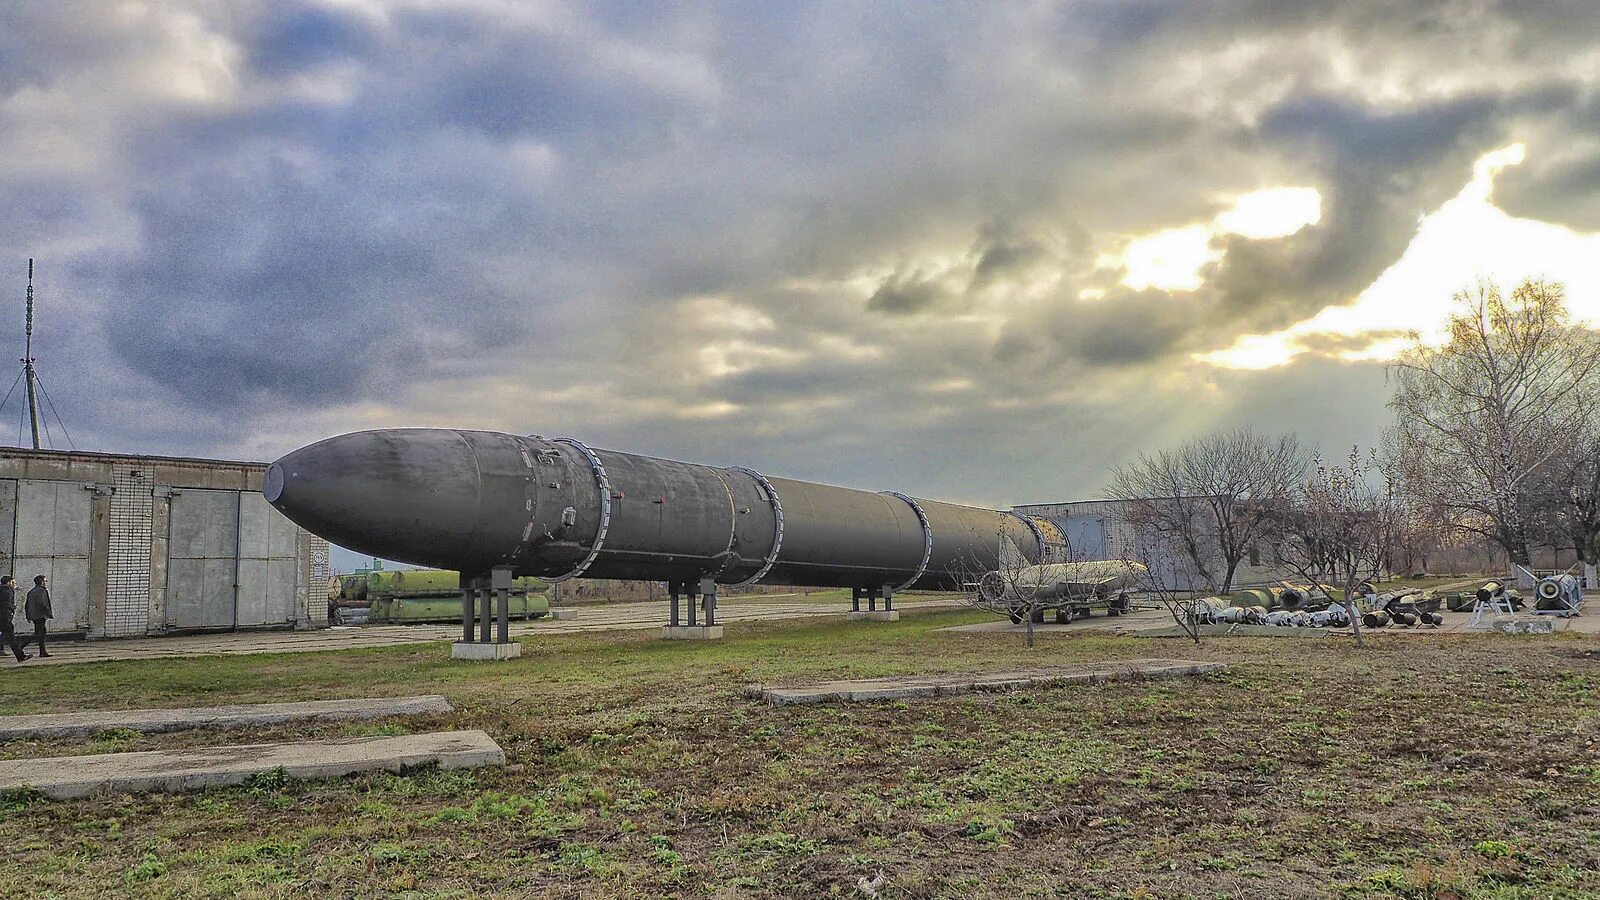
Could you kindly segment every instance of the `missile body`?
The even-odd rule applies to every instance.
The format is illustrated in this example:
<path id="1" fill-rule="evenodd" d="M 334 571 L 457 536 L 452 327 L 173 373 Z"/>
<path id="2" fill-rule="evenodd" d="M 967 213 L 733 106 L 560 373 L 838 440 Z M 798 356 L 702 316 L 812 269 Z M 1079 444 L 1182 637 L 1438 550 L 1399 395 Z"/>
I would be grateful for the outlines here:
<path id="1" fill-rule="evenodd" d="M 280 512 L 315 534 L 359 552 L 415 564 L 483 574 L 497 567 L 556 581 L 579 577 L 693 582 L 706 577 L 734 586 L 762 583 L 834 587 L 954 589 L 995 568 L 1007 543 L 1031 563 L 1042 560 L 1061 535 L 1050 521 L 998 511 L 760 475 L 743 467 L 717 467 L 591 448 L 576 440 L 467 430 L 418 428 L 353 432 L 308 445 L 271 464 L 264 478 L 263 494 Z"/>

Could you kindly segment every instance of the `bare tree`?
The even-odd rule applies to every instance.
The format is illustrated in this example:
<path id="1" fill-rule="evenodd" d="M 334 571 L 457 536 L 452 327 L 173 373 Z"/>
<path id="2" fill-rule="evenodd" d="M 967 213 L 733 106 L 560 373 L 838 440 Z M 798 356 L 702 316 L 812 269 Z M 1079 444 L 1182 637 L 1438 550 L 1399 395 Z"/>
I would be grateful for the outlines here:
<path id="1" fill-rule="evenodd" d="M 1364 585 L 1381 577 L 1402 529 L 1398 492 L 1373 453 L 1365 457 L 1354 447 L 1343 466 L 1319 463 L 1289 502 L 1274 509 L 1269 532 L 1274 550 L 1281 561 L 1314 587 L 1326 585 L 1342 591 L 1341 604 L 1351 622 L 1357 647 L 1363 645 L 1360 614 L 1355 602 Z"/>
<path id="2" fill-rule="evenodd" d="M 1384 562 L 1387 569 L 1396 572 L 1426 573 L 1431 571 L 1431 561 L 1440 554 L 1456 545 L 1462 533 L 1452 526 L 1453 513 L 1413 483 L 1409 476 L 1411 470 L 1404 456 L 1404 440 L 1398 429 L 1391 425 L 1383 434 L 1381 447 L 1373 456 L 1374 463 L 1386 480 L 1395 505 L 1395 539 L 1391 548 L 1392 556 Z"/>
<path id="3" fill-rule="evenodd" d="M 1286 498 L 1307 470 L 1307 454 L 1294 434 L 1274 439 L 1246 428 L 1207 435 L 1153 456 L 1141 454 L 1135 463 L 1114 468 L 1107 491 L 1110 497 L 1129 503 L 1129 524 L 1154 535 L 1161 544 L 1180 553 L 1189 569 L 1214 593 L 1230 592 L 1239 566 L 1260 540 L 1270 510 Z"/>
<path id="4" fill-rule="evenodd" d="M 1556 548 L 1566 547 L 1574 550 L 1579 561 L 1591 571 L 1600 561 L 1600 417 L 1587 402 L 1583 411 L 1581 425 L 1564 443 L 1556 447 L 1549 460 L 1531 479 L 1535 517 L 1543 526 L 1547 543 Z"/>
<path id="5" fill-rule="evenodd" d="M 1389 369 L 1396 390 L 1389 404 L 1396 414 L 1396 433 L 1407 482 L 1448 514 L 1455 527 L 1485 535 L 1503 546 L 1514 563 L 1529 565 L 1533 477 L 1562 446 L 1570 446 L 1581 423 L 1584 401 L 1592 398 L 1596 376 L 1600 373 L 1600 344 L 1593 331 L 1568 325 L 1563 286 L 1533 279 L 1520 284 L 1507 299 L 1491 281 L 1456 294 L 1447 343 L 1435 348 L 1420 340 Z"/>

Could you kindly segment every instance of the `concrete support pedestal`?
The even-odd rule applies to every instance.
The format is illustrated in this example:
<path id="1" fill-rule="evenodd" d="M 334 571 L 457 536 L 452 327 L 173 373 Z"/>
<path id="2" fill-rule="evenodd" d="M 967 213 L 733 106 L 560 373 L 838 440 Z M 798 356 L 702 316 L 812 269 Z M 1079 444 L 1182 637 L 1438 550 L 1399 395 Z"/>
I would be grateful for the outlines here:
<path id="1" fill-rule="evenodd" d="M 703 577 L 697 582 L 668 582 L 669 602 L 669 623 L 663 627 L 662 638 L 669 640 L 713 640 L 723 638 L 723 627 L 716 624 L 717 586 L 712 577 Z M 681 622 L 680 613 L 684 605 L 681 598 L 687 597 L 687 624 Z M 697 610 L 703 613 L 703 622 L 697 621 Z"/>
<path id="2" fill-rule="evenodd" d="M 554 607 L 549 610 L 548 615 L 552 620 L 562 621 L 563 620 L 571 620 L 579 618 L 579 610 L 575 608 L 563 607 Z"/>
<path id="3" fill-rule="evenodd" d="M 492 661 L 513 659 L 521 656 L 522 644 L 514 642 L 504 644 L 456 641 L 452 645 L 452 658 L 479 661 Z"/>
<path id="4" fill-rule="evenodd" d="M 717 625 L 667 625 L 662 627 L 662 638 L 668 640 L 716 640 L 723 638 L 723 626 Z"/>
<path id="5" fill-rule="evenodd" d="M 461 580 L 462 598 L 462 640 L 452 643 L 452 657 L 457 659 L 486 661 L 512 659 L 521 656 L 521 645 L 509 639 L 509 594 L 512 582 L 512 569 L 497 566 L 486 575 L 470 577 L 463 573 Z M 476 624 L 474 620 L 475 607 L 478 612 Z"/>
<path id="6" fill-rule="evenodd" d="M 852 609 L 847 615 L 847 621 L 892 622 L 899 620 L 899 612 L 893 608 L 894 588 L 888 584 L 880 587 L 852 588 Z M 863 610 L 860 603 L 864 598 L 867 602 L 867 609 Z M 877 605 L 881 596 L 883 603 L 882 609 Z"/>
<path id="7" fill-rule="evenodd" d="M 847 613 L 847 621 L 854 622 L 894 622 L 899 620 L 899 610 L 858 610 Z"/>

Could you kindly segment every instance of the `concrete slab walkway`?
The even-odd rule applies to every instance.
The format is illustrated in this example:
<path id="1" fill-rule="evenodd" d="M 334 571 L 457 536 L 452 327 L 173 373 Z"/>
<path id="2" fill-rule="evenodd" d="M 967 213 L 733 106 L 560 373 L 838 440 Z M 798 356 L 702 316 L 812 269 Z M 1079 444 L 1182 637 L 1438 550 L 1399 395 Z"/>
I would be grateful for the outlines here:
<path id="1" fill-rule="evenodd" d="M 855 702 L 955 695 L 976 692 L 1164 678 L 1201 675 L 1226 669 L 1225 663 L 1166 659 L 1141 659 L 1106 663 L 1023 671 L 935 676 L 911 676 L 825 682 L 788 687 L 752 685 L 746 689 L 746 695 L 778 705 L 811 704 L 829 702 Z"/>
<path id="2" fill-rule="evenodd" d="M 460 624 L 443 625 L 401 625 L 336 627 L 313 631 L 266 631 L 50 643 L 51 658 L 15 663 L 8 655 L 0 660 L 0 684 L 8 672 L 30 667 L 104 661 L 217 655 L 330 651 L 456 640 L 462 636 Z M 512 637 L 628 630 L 658 630 L 667 621 L 667 602 L 659 601 L 572 607 L 578 613 L 573 619 L 542 619 L 510 623 Z M 805 594 L 738 598 L 718 605 L 717 618 L 720 623 L 758 622 L 817 617 L 843 617 L 849 610 L 848 599 L 808 599 Z M 942 597 L 896 597 L 896 606 L 902 610 L 959 608 L 963 605 L 959 599 Z"/>
<path id="3" fill-rule="evenodd" d="M 282 768 L 289 778 L 324 779 L 377 770 L 396 772 L 432 763 L 445 768 L 496 766 L 506 763 L 502 749 L 483 731 L 471 730 L 403 736 L 330 741 L 226 746 L 180 750 L 12 760 L 0 767 L 0 791 L 31 789 L 57 799 L 155 791 L 181 791 L 242 784 L 255 775 Z"/>
<path id="4" fill-rule="evenodd" d="M 399 698 L 365 698 L 191 708 L 97 711 L 0 717 L 0 740 L 24 738 L 85 736 L 109 728 L 122 728 L 140 732 L 157 732 L 212 727 L 271 725 L 294 721 L 362 720 L 392 716 L 452 712 L 454 707 L 442 695 L 425 695 Z"/>

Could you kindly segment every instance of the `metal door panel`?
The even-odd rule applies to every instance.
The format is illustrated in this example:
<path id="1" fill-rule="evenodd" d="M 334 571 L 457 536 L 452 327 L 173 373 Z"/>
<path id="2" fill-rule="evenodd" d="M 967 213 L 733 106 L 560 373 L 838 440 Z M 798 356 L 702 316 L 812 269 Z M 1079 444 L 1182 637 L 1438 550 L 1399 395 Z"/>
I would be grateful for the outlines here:
<path id="1" fill-rule="evenodd" d="M 247 493 L 239 495 L 239 551 L 242 558 L 266 558 L 270 540 L 270 520 L 267 513 L 276 513 L 259 494 Z"/>
<path id="2" fill-rule="evenodd" d="M 237 544 L 237 494 L 230 491 L 185 490 L 173 492 L 171 504 L 171 521 L 169 557 L 181 559 L 213 559 L 234 556 Z"/>
<path id="3" fill-rule="evenodd" d="M 173 492 L 170 504 L 167 621 L 171 628 L 226 628 L 235 625 L 236 559 L 240 521 L 239 493 L 233 491 L 186 489 Z"/>
<path id="4" fill-rule="evenodd" d="M 296 586 L 297 561 L 293 559 L 247 559 L 240 560 L 240 579 L 238 623 L 240 627 L 293 624 L 297 605 Z"/>
<path id="5" fill-rule="evenodd" d="M 256 495 L 256 502 L 268 511 L 270 525 L 269 558 L 279 560 L 287 559 L 292 560 L 298 558 L 298 526 L 271 506 L 260 496 Z"/>
<path id="6" fill-rule="evenodd" d="M 269 621 L 274 624 L 292 624 L 296 619 L 299 604 L 297 589 L 299 562 L 297 558 L 274 558 L 268 561 L 267 581 L 269 586 L 268 598 L 268 611 Z"/>
<path id="7" fill-rule="evenodd" d="M 244 558 L 271 559 L 294 559 L 297 554 L 296 534 L 297 526 L 266 502 L 263 496 L 254 492 L 241 494 L 241 553 Z"/>
<path id="8" fill-rule="evenodd" d="M 238 623 L 241 627 L 290 624 L 294 622 L 297 603 L 295 574 L 297 558 L 297 528 L 293 523 L 272 507 L 258 493 L 241 494 L 240 523 L 240 603 Z"/>
<path id="9" fill-rule="evenodd" d="M 174 628 L 227 628 L 233 625 L 233 560 L 199 559 L 173 559 L 169 561 L 168 580 L 168 618 Z"/>
<path id="10" fill-rule="evenodd" d="M 267 560 L 243 558 L 239 562 L 239 582 L 237 624 L 241 627 L 261 626 L 270 622 L 268 615 L 269 584 Z"/>
<path id="11" fill-rule="evenodd" d="M 8 574 L 17 575 L 13 568 L 14 545 L 14 528 L 16 519 L 17 481 L 13 479 L 0 479 L 0 574 Z"/>
<path id="12" fill-rule="evenodd" d="M 31 481 L 17 481 L 13 538 L 16 554 L 13 564 L 13 573 L 19 583 L 19 607 L 35 575 L 44 574 L 49 580 L 53 616 L 48 627 L 51 632 L 85 631 L 88 627 L 89 562 L 92 536 L 93 494 L 82 482 Z"/>
<path id="13" fill-rule="evenodd" d="M 15 560 L 18 570 L 27 574 L 17 576 L 17 623 L 25 622 L 25 595 L 33 588 L 32 580 L 35 575 L 43 574 L 47 577 L 53 616 L 48 625 L 49 632 L 74 632 L 87 630 L 87 596 L 89 581 L 89 561 L 85 558 L 59 557 L 20 557 Z"/>

